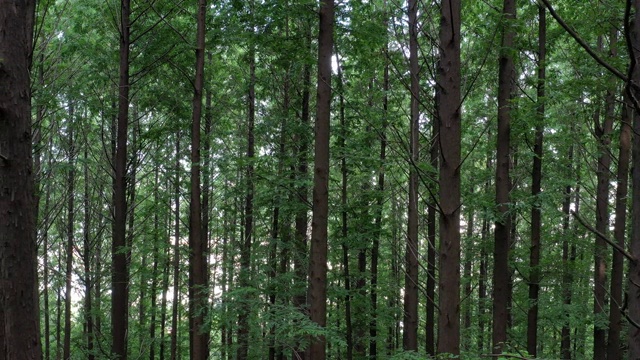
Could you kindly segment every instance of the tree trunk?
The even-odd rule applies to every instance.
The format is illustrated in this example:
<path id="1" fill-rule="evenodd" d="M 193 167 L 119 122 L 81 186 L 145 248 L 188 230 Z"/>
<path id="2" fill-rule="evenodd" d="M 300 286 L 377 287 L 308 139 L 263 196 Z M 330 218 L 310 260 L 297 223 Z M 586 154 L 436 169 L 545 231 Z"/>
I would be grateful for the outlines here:
<path id="1" fill-rule="evenodd" d="M 510 143 L 511 99 L 515 72 L 512 51 L 515 34 L 515 30 L 511 23 L 516 19 L 516 7 L 515 0 L 504 0 L 503 5 L 502 43 L 499 62 L 498 117 L 496 184 L 496 199 L 498 219 L 495 223 L 494 273 L 493 310 L 492 354 L 501 354 L 507 338 L 507 330 L 509 318 L 509 312 L 508 305 L 510 296 L 509 289 L 509 256 L 511 221 L 508 205 L 510 200 L 509 192 L 511 187 L 510 174 Z"/>
<path id="2" fill-rule="evenodd" d="M 303 69 L 302 107 L 299 126 L 300 130 L 295 133 L 294 140 L 296 144 L 296 159 L 297 163 L 296 176 L 299 185 L 296 188 L 297 200 L 298 205 L 295 216 L 294 255 L 293 253 L 294 273 L 294 289 L 292 302 L 295 307 L 306 313 L 306 309 L 307 299 L 305 289 L 307 282 L 307 256 L 308 250 L 307 241 L 308 237 L 307 233 L 308 225 L 308 186 L 305 184 L 308 176 L 308 166 L 307 155 L 309 148 L 309 139 L 307 134 L 310 121 L 310 99 L 311 77 L 311 67 L 307 62 Z M 300 346 L 296 346 L 293 351 L 292 357 L 301 360 L 306 360 L 307 356 L 307 351 L 302 350 Z M 306 45 L 311 48 L 311 29 L 309 27 L 305 29 L 306 35 Z"/>
<path id="3" fill-rule="evenodd" d="M 369 328 L 369 356 L 372 360 L 377 358 L 378 314 L 378 268 L 380 241 L 382 234 L 382 226 L 385 183 L 385 170 L 387 139 L 386 134 L 386 130 L 388 122 L 388 101 L 389 79 L 389 61 L 385 60 L 383 80 L 383 102 L 382 127 L 380 131 L 380 153 L 379 157 L 380 165 L 378 175 L 376 202 L 376 213 L 374 222 L 375 235 L 374 233 L 371 255 L 371 263 L 370 267 L 371 277 L 370 283 L 371 289 L 370 295 L 371 309 L 371 314 Z M 387 20 L 385 22 L 385 29 L 388 25 Z M 388 41 L 385 47 L 388 48 Z"/>
<path id="4" fill-rule="evenodd" d="M 163 205 L 160 201 L 159 196 L 159 180 L 160 164 L 158 160 L 153 163 L 154 173 L 153 203 L 157 208 L 153 216 L 153 232 L 152 236 L 153 242 L 153 246 L 152 255 L 153 259 L 152 270 L 152 281 L 149 295 L 151 302 L 150 310 L 149 337 L 150 341 L 149 350 L 149 360 L 155 360 L 155 356 L 157 344 L 156 337 L 157 298 L 158 278 L 160 274 L 158 272 L 160 257 L 160 248 L 159 250 L 160 238 L 159 234 L 160 230 L 159 208 Z"/>
<path id="5" fill-rule="evenodd" d="M 569 238 L 571 237 L 570 228 L 570 212 L 572 192 L 571 185 L 566 185 L 564 193 L 564 200 L 562 206 L 563 217 L 562 230 L 563 239 L 562 244 L 562 267 L 563 271 L 562 280 L 562 292 L 563 304 L 567 309 L 571 305 L 572 299 L 573 273 L 573 260 L 575 257 L 570 254 Z M 565 310 L 563 314 L 563 323 L 561 331 L 561 359 L 566 360 L 571 360 L 571 331 L 570 314 L 568 310 Z M 571 145 L 567 156 L 568 160 L 568 177 L 573 176 L 573 145 Z"/>
<path id="6" fill-rule="evenodd" d="M 112 326 L 112 354 L 120 360 L 127 360 L 128 296 L 129 270 L 127 264 L 126 233 L 126 226 L 127 206 L 126 201 L 127 179 L 127 146 L 129 107 L 129 64 L 130 42 L 130 0 L 121 0 L 120 25 L 120 66 L 118 104 L 118 116 L 116 142 L 115 166 L 114 219 L 112 245 L 112 304 L 111 308 Z"/>
<path id="7" fill-rule="evenodd" d="M 546 8 L 542 5 L 538 5 L 539 14 L 538 33 L 538 62 L 537 107 L 534 147 L 531 191 L 533 200 L 531 211 L 531 242 L 529 268 L 529 304 L 527 328 L 527 351 L 530 356 L 537 357 L 538 306 L 538 297 L 540 285 L 540 272 L 539 265 L 540 261 L 541 217 L 541 206 L 539 197 L 541 192 L 542 168 L 543 143 L 545 107 L 544 99 L 545 95 L 546 45 Z"/>
<path id="8" fill-rule="evenodd" d="M 615 96 L 610 89 L 606 91 L 604 123 L 600 121 L 600 113 L 597 109 L 594 118 L 594 132 L 598 143 L 600 156 L 598 157 L 597 164 L 596 217 L 596 230 L 603 234 L 607 234 L 609 227 L 609 190 L 611 155 L 610 151 L 611 135 L 613 128 L 615 105 Z M 608 248 L 605 240 L 597 235 L 595 240 L 594 267 L 594 316 L 595 320 L 593 344 L 595 360 L 604 360 L 606 355 L 606 327 L 603 323 L 607 317 L 605 308 L 606 300 L 606 272 Z M 601 48 L 602 37 L 599 37 L 598 41 Z"/>
<path id="9" fill-rule="evenodd" d="M 439 89 L 438 118 L 439 125 L 440 163 L 439 183 L 440 215 L 439 291 L 438 342 L 437 353 L 460 354 L 460 178 L 461 154 L 461 101 L 460 88 L 461 74 L 460 52 L 461 4 L 459 0 L 441 2 L 440 55 L 437 70 L 437 85 Z"/>
<path id="10" fill-rule="evenodd" d="M 207 4 L 205 0 L 198 0 L 195 78 L 192 106 L 191 147 L 191 166 L 189 240 L 189 316 L 190 359 L 208 359 L 208 338 L 205 323 L 205 315 L 208 307 L 207 303 L 208 295 L 206 278 L 208 269 L 206 255 L 206 237 L 202 232 L 200 160 L 200 129 L 204 81 L 205 43 L 205 24 Z"/>
<path id="11" fill-rule="evenodd" d="M 625 102 L 623 109 L 620 134 L 619 137 L 619 150 L 617 174 L 617 185 L 616 192 L 614 236 L 616 242 L 620 247 L 625 248 L 625 241 L 628 187 L 631 141 L 631 129 L 630 125 L 632 121 L 633 111 Z M 622 358 L 620 333 L 622 329 L 621 309 L 623 305 L 622 293 L 623 289 L 623 255 L 619 252 L 613 249 L 613 254 L 611 270 L 611 276 L 609 325 L 609 329 L 607 349 L 607 360 L 621 360 Z"/>
<path id="12" fill-rule="evenodd" d="M 31 63 L 31 50 L 35 1 L 28 0 L 16 2 L 1 0 L 0 5 L 0 46 L 2 57 L 0 69 L 0 124 L 0 181 L 2 187 L 0 194 L 0 235 L 3 244 L 0 253 L 0 358 L 9 359 L 40 359 L 42 355 L 39 330 L 36 266 L 37 262 L 35 230 L 35 186 L 32 168 L 31 115 L 31 104 L 29 70 Z"/>
<path id="13" fill-rule="evenodd" d="M 67 151 L 69 166 L 67 177 L 67 226 L 66 230 L 67 234 L 66 253 L 65 288 L 65 321 L 63 351 L 63 359 L 66 360 L 70 359 L 71 353 L 71 291 L 74 244 L 75 201 L 75 154 L 74 123 L 75 111 L 73 102 L 69 102 L 68 112 L 69 117 L 68 122 L 67 133 L 68 147 Z"/>
<path id="14" fill-rule="evenodd" d="M 633 6 L 634 14 L 630 24 L 632 29 L 625 29 L 628 35 L 631 63 L 630 81 L 627 85 L 627 91 L 634 104 L 633 132 L 640 135 L 640 105 L 636 102 L 640 95 L 640 90 L 637 86 L 640 82 L 640 68 L 637 64 L 640 60 L 640 1 L 635 1 L 632 5 L 627 1 L 627 7 Z M 640 255 L 640 136 L 635 135 L 633 139 L 632 149 L 632 177 L 631 188 L 633 189 L 631 223 L 631 237 L 629 245 L 629 250 L 637 259 Z M 630 262 L 629 268 L 628 313 L 629 319 L 636 324 L 640 323 L 640 276 L 640 262 Z M 629 330 L 628 347 L 628 359 L 640 359 L 640 331 L 632 326 Z"/>
<path id="15" fill-rule="evenodd" d="M 331 92 L 331 60 L 333 44 L 334 0 L 321 1 L 319 17 L 318 55 L 317 96 L 317 109 L 315 131 L 313 206 L 311 242 L 311 254 L 309 264 L 309 300 L 310 320 L 322 328 L 326 327 L 327 289 L 327 243 L 328 211 L 329 155 Z M 326 356 L 326 340 L 324 336 L 319 336 L 311 339 L 309 352 L 311 360 L 324 360 Z"/>
<path id="16" fill-rule="evenodd" d="M 410 105 L 409 177 L 408 192 L 408 213 L 407 234 L 405 254 L 405 275 L 403 333 L 403 350 L 408 351 L 418 351 L 417 335 L 418 329 L 418 209 L 418 176 L 416 167 L 419 161 L 419 94 L 418 35 L 418 26 L 417 22 L 418 0 L 410 0 L 408 5 L 409 13 L 409 63 L 411 100 Z"/>
<path id="17" fill-rule="evenodd" d="M 181 170 L 180 159 L 180 132 L 176 133 L 175 163 L 174 196 L 175 217 L 174 232 L 174 243 L 173 247 L 174 251 L 173 265 L 173 283 L 172 306 L 172 312 L 170 344 L 170 360 L 177 360 L 178 350 L 177 334 L 178 332 L 178 307 L 180 300 L 180 278 L 179 280 L 180 272 L 179 266 L 180 264 L 180 254 L 179 241 L 181 236 L 180 225 L 180 200 L 181 196 L 180 191 L 180 176 Z"/>

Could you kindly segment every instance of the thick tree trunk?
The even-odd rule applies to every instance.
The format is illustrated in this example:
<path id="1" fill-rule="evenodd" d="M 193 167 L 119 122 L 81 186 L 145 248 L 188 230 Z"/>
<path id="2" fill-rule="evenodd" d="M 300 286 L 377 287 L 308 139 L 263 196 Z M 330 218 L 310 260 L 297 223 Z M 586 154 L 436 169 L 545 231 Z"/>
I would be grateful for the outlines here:
<path id="1" fill-rule="evenodd" d="M 207 282 L 206 236 L 202 233 L 200 158 L 200 129 L 204 81 L 205 43 L 205 24 L 207 4 L 205 0 L 198 0 L 195 78 L 192 106 L 191 145 L 191 167 L 189 235 L 189 316 L 190 359 L 208 359 L 208 338 L 205 323 L 205 315 L 208 307 L 207 302 L 208 297 Z"/>
<path id="2" fill-rule="evenodd" d="M 537 357 L 538 308 L 538 298 L 540 286 L 540 272 L 539 268 L 541 249 L 541 206 L 539 196 L 541 192 L 542 168 L 543 143 L 545 107 L 544 99 L 545 95 L 546 67 L 546 8 L 542 5 L 538 5 L 539 14 L 538 33 L 538 60 L 537 69 L 538 73 L 537 96 L 537 120 L 535 131 L 531 193 L 532 191 L 533 204 L 531 210 L 531 241 L 529 265 L 530 269 L 529 278 L 529 304 L 527 328 L 527 350 L 530 356 Z"/>
<path id="3" fill-rule="evenodd" d="M 35 0 L 17 1 L 0 0 L 0 55 L 1 59 L 0 74 L 0 151 L 0 183 L 2 187 L 0 194 L 0 235 L 3 244 L 0 253 L 0 359 L 40 359 L 42 355 L 40 341 L 38 312 L 36 268 L 37 263 L 35 229 L 35 189 L 32 158 L 30 92 L 29 70 L 31 61 L 31 50 Z"/>
<path id="4" fill-rule="evenodd" d="M 437 353 L 460 354 L 460 177 L 461 155 L 461 100 L 460 87 L 461 75 L 460 52 L 461 4 L 459 0 L 451 0 L 441 2 L 440 47 L 440 57 L 437 69 L 437 79 L 439 91 L 438 118 L 439 123 L 440 163 L 439 183 L 440 217 L 439 290 L 438 342 Z"/>
<path id="5" fill-rule="evenodd" d="M 331 92 L 331 59 L 333 46 L 334 0 L 321 1 L 319 17 L 318 55 L 317 96 L 317 108 L 315 130 L 313 205 L 311 243 L 309 266 L 309 300 L 310 320 L 322 328 L 326 327 L 327 289 L 327 248 L 329 165 L 329 155 Z M 319 336 L 311 339 L 309 351 L 310 360 L 324 360 L 326 356 L 326 340 L 324 336 Z"/>
<path id="6" fill-rule="evenodd" d="M 112 304 L 111 308 L 112 338 L 112 354 L 120 360 L 127 360 L 128 300 L 128 293 L 129 271 L 127 263 L 126 236 L 126 227 L 127 205 L 126 201 L 127 179 L 127 148 L 129 105 L 129 91 L 130 87 L 129 76 L 130 30 L 130 0 L 122 0 L 120 15 L 120 66 L 118 104 L 118 114 L 115 161 L 114 216 L 112 247 Z"/>
<path id="7" fill-rule="evenodd" d="M 509 192 L 511 187 L 510 174 L 510 141 L 511 99 L 515 72 L 512 51 L 515 34 L 514 28 L 511 24 L 516 16 L 516 7 L 515 0 L 504 0 L 503 5 L 502 43 L 499 61 L 498 118 L 496 182 L 496 199 L 498 219 L 495 223 L 494 238 L 495 236 L 493 284 L 493 315 L 492 354 L 501 354 L 507 338 L 507 330 L 509 318 L 509 312 L 508 305 L 510 296 L 509 289 L 509 256 L 511 221 L 508 206 L 510 199 Z"/>
<path id="8" fill-rule="evenodd" d="M 410 107 L 409 171 L 408 198 L 408 212 L 407 235 L 405 253 L 405 275 L 403 333 L 403 350 L 408 351 L 418 351 L 417 335 L 418 331 L 418 228 L 418 176 L 416 167 L 419 161 L 419 94 L 420 90 L 419 86 L 418 41 L 418 26 L 417 22 L 418 0 L 410 0 L 408 5 L 409 13 L 409 57 L 410 89 L 411 94 Z"/>
<path id="9" fill-rule="evenodd" d="M 633 113 L 633 109 L 625 104 L 623 107 L 621 127 L 619 138 L 619 150 L 617 174 L 617 185 L 616 192 L 614 236 L 616 242 L 620 247 L 625 248 L 625 240 L 627 208 L 628 185 L 631 143 L 631 125 Z M 621 360 L 622 358 L 620 333 L 622 329 L 621 309 L 623 305 L 622 293 L 623 289 L 623 256 L 620 252 L 613 250 L 611 273 L 609 328 L 607 350 L 607 360 Z"/>
<path id="10" fill-rule="evenodd" d="M 634 13 L 631 22 L 631 29 L 625 29 L 628 36 L 631 61 L 631 82 L 627 84 L 627 90 L 634 104 L 633 132 L 640 135 L 640 104 L 636 103 L 640 96 L 640 90 L 638 86 L 640 82 L 640 31 L 640 1 L 635 1 L 632 5 L 627 1 L 627 7 L 633 7 Z M 633 189 L 631 223 L 631 238 L 629 244 L 629 250 L 636 258 L 640 256 L 640 136 L 634 135 L 632 149 L 632 162 L 633 160 L 631 187 Z M 628 300 L 629 318 L 636 324 L 640 323 L 640 262 L 630 262 L 628 279 L 629 283 Z M 628 347 L 628 359 L 640 359 L 640 330 L 632 325 L 629 330 Z"/>

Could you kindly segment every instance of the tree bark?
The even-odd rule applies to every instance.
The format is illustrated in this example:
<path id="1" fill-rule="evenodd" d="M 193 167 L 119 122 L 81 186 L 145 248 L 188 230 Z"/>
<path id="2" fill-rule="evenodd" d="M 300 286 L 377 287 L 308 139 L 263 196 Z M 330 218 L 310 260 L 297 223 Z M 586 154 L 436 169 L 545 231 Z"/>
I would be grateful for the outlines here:
<path id="1" fill-rule="evenodd" d="M 127 205 L 126 197 L 127 183 L 127 145 L 129 113 L 129 91 L 130 87 L 129 76 L 130 30 L 130 0 L 122 0 L 120 15 L 120 64 L 116 145 L 115 162 L 114 215 L 114 219 L 112 243 L 112 304 L 111 308 L 112 326 L 112 354 L 119 360 L 127 360 L 127 344 L 129 281 L 129 271 L 127 262 L 126 231 Z"/>
<path id="2" fill-rule="evenodd" d="M 0 358 L 9 359 L 40 359 L 42 355 L 39 330 L 36 269 L 37 260 L 35 230 L 35 189 L 33 167 L 31 133 L 31 101 L 29 71 L 31 63 L 31 50 L 35 1 L 12 1 L 0 0 L 0 9 L 0 80 L 0 129 L 0 183 L 2 187 L 0 194 L 0 240 L 2 247 L 0 254 Z"/>
<path id="3" fill-rule="evenodd" d="M 530 356 L 537 357 L 538 308 L 538 301 L 540 285 L 540 271 L 539 267 L 541 250 L 541 206 L 539 197 L 541 192 L 543 145 L 545 108 L 546 54 L 546 8 L 542 5 L 538 5 L 539 15 L 538 31 L 537 98 L 537 107 L 532 174 L 532 184 L 531 188 L 533 203 L 531 210 L 531 241 L 529 267 L 529 305 L 527 327 L 527 351 Z"/>
<path id="4" fill-rule="evenodd" d="M 321 1 L 319 17 L 318 54 L 317 95 L 317 107 L 315 131 L 313 205 L 310 260 L 309 265 L 309 301 L 310 319 L 321 328 L 325 328 L 326 324 L 327 292 L 327 246 L 329 171 L 329 150 L 331 107 L 331 59 L 333 46 L 334 0 Z M 311 339 L 309 351 L 310 360 L 324 360 L 326 356 L 326 337 L 322 335 Z"/>
<path id="5" fill-rule="evenodd" d="M 191 166 L 189 238 L 189 318 L 190 358 L 198 360 L 208 358 L 208 338 L 205 326 L 205 315 L 208 307 L 207 303 L 208 295 L 207 281 L 206 236 L 202 233 L 200 158 L 200 126 L 202 114 L 202 105 L 204 82 L 205 43 L 205 24 L 207 4 L 206 0 L 199 0 L 197 18 L 196 59 L 196 68 L 192 106 L 191 147 Z"/>
<path id="6" fill-rule="evenodd" d="M 510 141 L 511 101 L 515 70 L 512 50 L 515 34 L 514 28 L 511 24 L 516 18 L 516 7 L 515 0 L 504 0 L 503 4 L 502 43 L 499 61 L 498 116 L 496 183 L 497 220 L 495 224 L 494 239 L 495 237 L 493 284 L 493 313 L 492 354 L 501 354 L 507 339 L 507 330 L 509 319 L 509 312 L 508 305 L 510 296 L 509 291 L 509 256 L 511 221 L 508 204 L 510 200 L 509 192 L 511 187 L 510 174 Z"/>
<path id="7" fill-rule="evenodd" d="M 640 134 L 640 106 L 637 101 L 640 97 L 640 90 L 638 86 L 640 82 L 640 30 L 640 1 L 632 2 L 628 0 L 625 21 L 625 30 L 627 34 L 629 51 L 631 59 L 630 72 L 631 82 L 627 83 L 627 91 L 634 104 L 633 130 L 634 134 Z M 631 238 L 629 244 L 629 251 L 636 257 L 640 256 L 640 136 L 634 135 L 632 146 L 632 181 L 631 185 L 632 191 Z M 628 298 L 629 319 L 636 324 L 640 323 L 640 262 L 630 262 L 628 279 L 629 283 Z M 628 331 L 628 359 L 640 359 L 640 330 L 633 324 Z M 631 23 L 627 25 L 631 6 L 635 12 Z M 631 28 L 627 28 L 630 24 Z"/>
<path id="8" fill-rule="evenodd" d="M 66 231 L 67 239 L 65 257 L 66 255 L 65 284 L 65 311 L 64 326 L 63 359 L 66 360 L 70 359 L 71 353 L 71 295 L 74 245 L 75 199 L 75 155 L 74 123 L 75 111 L 73 102 L 70 101 L 68 109 L 68 122 L 67 133 L 68 147 L 67 152 L 69 167 L 67 174 L 67 226 Z"/>
<path id="9" fill-rule="evenodd" d="M 632 121 L 633 109 L 628 106 L 628 99 L 626 99 L 622 112 L 621 127 L 619 138 L 619 150 L 617 174 L 617 185 L 615 199 L 615 213 L 614 236 L 616 242 L 621 248 L 625 248 L 625 241 L 629 171 L 631 143 L 631 129 L 630 125 Z M 622 346 L 620 333 L 623 325 L 620 310 L 623 306 L 622 291 L 623 293 L 623 256 L 620 252 L 613 250 L 611 273 L 609 328 L 607 348 L 607 360 L 622 360 L 621 344 Z"/>
<path id="10" fill-rule="evenodd" d="M 596 215 L 596 230 L 602 234 L 607 234 L 609 226 L 609 188 L 611 156 L 610 152 L 611 134 L 613 130 L 615 97 L 611 89 L 608 89 L 605 96 L 605 107 L 604 122 L 600 121 L 600 113 L 597 109 L 594 118 L 594 131 L 598 145 L 600 155 L 597 160 L 597 166 Z M 594 314 L 595 320 L 593 344 L 594 350 L 594 360 L 605 359 L 606 353 L 606 325 L 601 325 L 607 317 L 605 308 L 606 302 L 606 293 L 607 259 L 608 249 L 605 240 L 597 235 L 595 239 L 594 266 Z M 602 47 L 602 37 L 598 37 L 599 47 Z"/>
<path id="11" fill-rule="evenodd" d="M 403 350 L 408 351 L 418 351 L 417 335 L 418 331 L 418 222 L 418 176 L 416 167 L 419 161 L 419 94 L 420 90 L 419 86 L 418 41 L 418 26 L 417 22 L 418 0 L 410 0 L 408 4 L 409 26 L 409 61 L 410 85 L 410 120 L 409 125 L 410 129 L 409 154 L 408 216 L 406 245 L 405 252 L 405 275 L 403 333 Z"/>
<path id="12" fill-rule="evenodd" d="M 460 92 L 461 70 L 460 56 L 461 2 L 457 0 L 443 1 L 441 5 L 440 40 L 440 57 L 437 69 L 437 85 L 439 92 L 438 112 L 440 155 L 439 193 L 440 221 L 439 285 L 439 294 L 438 335 L 437 352 L 460 355 L 460 177 L 461 155 L 461 96 Z"/>
<path id="13" fill-rule="evenodd" d="M 178 329 L 178 305 L 180 301 L 180 266 L 180 252 L 179 241 L 181 236 L 180 225 L 180 200 L 181 196 L 180 189 L 180 179 L 181 167 L 180 162 L 181 158 L 180 153 L 180 132 L 176 133 L 175 162 L 174 197 L 175 216 L 174 229 L 174 242 L 173 246 L 174 254 L 172 266 L 173 268 L 173 282 L 171 332 L 170 339 L 170 360 L 177 360 L 178 352 L 178 343 L 177 339 Z"/>

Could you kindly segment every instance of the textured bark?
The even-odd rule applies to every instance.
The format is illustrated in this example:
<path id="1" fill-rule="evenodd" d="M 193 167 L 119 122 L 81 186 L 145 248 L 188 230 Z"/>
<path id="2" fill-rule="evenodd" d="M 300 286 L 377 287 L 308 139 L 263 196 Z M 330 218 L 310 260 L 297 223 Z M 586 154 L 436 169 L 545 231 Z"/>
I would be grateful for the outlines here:
<path id="1" fill-rule="evenodd" d="M 420 90 L 419 86 L 418 41 L 418 26 L 417 22 L 418 0 L 410 0 L 408 5 L 409 27 L 409 64 L 411 101 L 410 106 L 410 120 L 409 125 L 410 129 L 409 154 L 408 217 L 405 253 L 404 310 L 403 327 L 403 350 L 408 351 L 418 351 L 418 345 L 417 335 L 418 331 L 418 223 L 418 175 L 416 167 L 419 161 L 419 94 Z"/>
<path id="2" fill-rule="evenodd" d="M 632 3 L 627 1 L 627 16 L 629 12 L 629 7 L 633 7 L 634 15 L 631 21 L 631 29 L 625 29 L 628 37 L 631 60 L 630 76 L 632 83 L 627 84 L 627 90 L 634 103 L 633 134 L 640 134 L 640 105 L 636 99 L 640 99 L 640 90 L 638 86 L 640 82 L 640 15 L 640 2 L 636 1 Z M 632 148 L 632 178 L 631 182 L 632 194 L 631 237 L 629 244 L 629 251 L 636 257 L 640 257 L 640 136 L 635 135 L 633 139 Z M 640 324 L 640 262 L 630 262 L 628 278 L 629 283 L 628 298 L 628 318 L 636 324 Z M 640 359 L 640 330 L 631 325 L 628 335 L 628 359 Z"/>
<path id="3" fill-rule="evenodd" d="M 625 248 L 625 240 L 628 188 L 631 142 L 631 126 L 633 110 L 625 104 L 623 109 L 620 134 L 619 135 L 619 150 L 617 174 L 617 185 L 615 199 L 615 213 L 614 236 L 616 242 L 620 247 Z M 623 256 L 620 252 L 613 250 L 611 273 L 609 327 L 607 349 L 607 360 L 618 360 L 622 359 L 621 345 L 621 332 L 623 323 L 620 310 L 623 306 L 622 291 L 623 293 Z"/>
<path id="4" fill-rule="evenodd" d="M 539 196 L 541 192 L 543 145 L 545 107 L 546 55 L 546 8 L 542 5 L 538 5 L 539 14 L 538 33 L 538 53 L 537 76 L 538 80 L 537 89 L 537 117 L 536 121 L 532 176 L 532 184 L 531 188 L 533 203 L 531 210 L 531 242 L 529 266 L 530 270 L 529 279 L 529 305 L 527 327 L 527 350 L 530 356 L 537 357 L 538 306 L 538 300 L 540 285 L 540 271 L 539 267 L 541 250 L 541 206 Z"/>
<path id="5" fill-rule="evenodd" d="M 0 253 L 0 359 L 40 359 L 42 355 L 40 342 L 36 278 L 35 187 L 34 182 L 31 135 L 31 99 L 29 74 L 35 1 L 12 1 L 0 0 L 0 99 L 0 173 L 0 183 L 2 187 L 0 194 L 0 242 L 2 246 Z"/>
<path id="6" fill-rule="evenodd" d="M 129 76 L 130 30 L 130 0 L 122 0 L 120 15 L 120 66 L 118 104 L 118 115 L 116 139 L 115 164 L 115 185 L 113 198 L 114 202 L 114 217 L 112 241 L 112 295 L 111 304 L 112 344 L 111 353 L 119 360 L 127 360 L 127 339 L 129 299 L 128 285 L 129 279 L 129 271 L 127 263 L 126 232 L 127 201 L 126 197 L 127 183 L 127 144 L 129 113 L 129 91 L 130 87 Z"/>
<path id="7" fill-rule="evenodd" d="M 207 284 L 206 234 L 203 234 L 202 223 L 200 160 L 200 127 L 202 112 L 202 106 L 204 82 L 205 44 L 205 25 L 207 4 L 205 0 L 198 1 L 195 76 L 192 107 L 191 146 L 191 167 L 189 235 L 189 318 L 190 359 L 208 359 L 208 337 L 204 322 L 206 314 L 208 297 Z"/>
<path id="8" fill-rule="evenodd" d="M 600 113 L 597 109 L 594 118 L 595 134 L 599 147 L 600 156 L 598 157 L 596 175 L 597 179 L 596 200 L 596 230 L 602 234 L 607 234 L 609 227 L 609 191 L 611 156 L 610 150 L 611 134 L 613 130 L 615 97 L 611 90 L 607 90 L 605 98 L 605 107 L 604 122 L 600 121 Z M 608 248 L 605 240 L 596 235 L 595 241 L 594 264 L 594 315 L 596 324 L 603 324 L 607 316 L 605 308 L 607 291 L 606 286 Z M 606 325 L 595 325 L 594 330 L 593 346 L 594 352 L 594 360 L 605 359 L 606 353 Z M 599 47 L 602 47 L 602 37 L 598 37 Z"/>
<path id="9" fill-rule="evenodd" d="M 443 1 L 441 5 L 440 40 L 440 57 L 437 69 L 437 85 L 439 89 L 439 99 L 438 110 L 440 154 L 439 194 L 440 204 L 440 219 L 439 286 L 438 338 L 437 352 L 460 355 L 460 176 L 461 154 L 461 100 L 460 87 L 461 75 L 460 52 L 461 4 L 459 0 Z"/>
<path id="10" fill-rule="evenodd" d="M 511 99 L 514 82 L 514 62 L 512 52 L 515 34 L 514 28 L 510 25 L 516 16 L 516 7 L 515 0 L 504 0 L 503 7 L 502 42 L 499 60 L 498 117 L 498 123 L 496 163 L 496 202 L 498 219 L 495 223 L 494 239 L 495 237 L 494 258 L 493 285 L 493 312 L 492 353 L 501 354 L 507 339 L 507 330 L 509 319 L 509 311 L 508 306 L 510 295 L 509 280 L 510 276 L 509 265 L 509 256 L 511 221 L 508 205 L 510 198 L 509 192 L 511 187 L 510 174 L 510 143 Z"/>
<path id="11" fill-rule="evenodd" d="M 319 17 L 318 55 L 317 96 L 317 106 L 315 130 L 313 205 L 310 259 L 309 264 L 309 300 L 310 320 L 322 328 L 326 327 L 327 289 L 327 243 L 328 211 L 329 159 L 329 148 L 331 93 L 331 59 L 333 44 L 334 0 L 321 1 Z M 309 353 L 310 359 L 321 360 L 326 359 L 326 340 L 324 336 L 319 336 L 311 339 Z"/>
<path id="12" fill-rule="evenodd" d="M 435 307 L 436 271 L 436 256 L 437 206 L 436 200 L 432 197 L 428 200 L 427 217 L 427 257 L 426 302 L 425 345 L 425 349 L 426 353 L 433 357 L 436 353 L 435 321 L 436 305 Z M 438 169 L 439 159 L 439 122 L 436 118 L 432 124 L 430 151 L 430 163 L 433 169 Z M 440 90 L 436 88 L 438 95 Z M 439 102 L 436 100 L 436 108 Z"/>

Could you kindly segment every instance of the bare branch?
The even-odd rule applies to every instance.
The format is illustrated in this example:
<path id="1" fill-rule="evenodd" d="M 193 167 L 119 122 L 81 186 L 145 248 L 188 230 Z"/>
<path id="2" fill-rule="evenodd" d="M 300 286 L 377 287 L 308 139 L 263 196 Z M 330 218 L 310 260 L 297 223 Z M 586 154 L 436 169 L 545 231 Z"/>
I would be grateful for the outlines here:
<path id="1" fill-rule="evenodd" d="M 593 227 L 580 217 L 578 213 L 572 210 L 571 213 L 583 226 L 606 242 L 628 259 L 630 261 L 633 263 L 637 263 L 637 259 L 633 255 L 629 253 L 612 240 L 608 238 L 605 234 L 603 234 Z"/>

